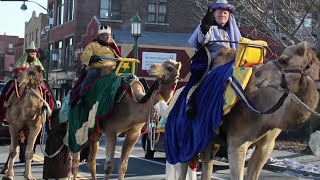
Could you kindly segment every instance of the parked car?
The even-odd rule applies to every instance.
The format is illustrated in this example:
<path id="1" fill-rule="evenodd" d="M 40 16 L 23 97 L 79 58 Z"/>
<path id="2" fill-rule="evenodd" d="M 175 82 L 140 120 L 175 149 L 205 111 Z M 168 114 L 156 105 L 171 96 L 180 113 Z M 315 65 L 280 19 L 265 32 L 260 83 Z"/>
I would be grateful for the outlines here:
<path id="1" fill-rule="evenodd" d="M 4 121 L 0 123 L 0 143 L 10 143 L 10 139 L 9 126 L 6 120 L 4 120 Z M 0 95 L 2 92 L 3 87 L 4 89 L 5 84 L 6 83 L 0 83 Z"/>

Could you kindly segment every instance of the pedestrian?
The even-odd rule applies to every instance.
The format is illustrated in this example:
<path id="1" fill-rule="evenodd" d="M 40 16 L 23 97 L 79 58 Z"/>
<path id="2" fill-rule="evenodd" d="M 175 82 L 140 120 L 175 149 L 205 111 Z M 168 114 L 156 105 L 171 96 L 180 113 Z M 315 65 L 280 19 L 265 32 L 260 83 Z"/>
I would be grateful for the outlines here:
<path id="1" fill-rule="evenodd" d="M 43 175 L 43 179 L 47 180 L 52 179 L 57 179 L 61 180 L 65 179 L 69 179 L 71 175 L 71 169 L 72 165 L 71 160 L 71 153 L 66 145 L 63 144 L 63 139 L 67 131 L 67 122 L 61 123 L 59 121 L 59 116 L 60 108 L 53 110 L 50 122 L 46 122 L 46 128 L 48 136 L 46 143 L 45 152 L 46 154 L 44 158 Z M 61 147 L 63 148 L 55 156 L 51 158 L 47 156 L 53 155 Z"/>

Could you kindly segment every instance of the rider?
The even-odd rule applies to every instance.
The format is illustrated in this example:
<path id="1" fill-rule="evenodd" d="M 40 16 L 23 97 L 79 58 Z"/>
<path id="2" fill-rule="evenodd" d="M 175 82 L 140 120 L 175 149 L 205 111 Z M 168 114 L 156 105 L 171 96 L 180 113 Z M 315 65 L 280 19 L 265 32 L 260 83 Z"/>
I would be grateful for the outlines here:
<path id="1" fill-rule="evenodd" d="M 82 62 L 86 67 L 87 74 L 83 82 L 82 83 L 80 93 L 80 97 L 78 103 L 79 104 L 83 102 L 83 98 L 85 94 L 89 87 L 88 86 L 99 77 L 102 69 L 109 65 L 110 65 L 110 61 L 103 61 L 101 56 L 106 57 L 114 58 L 121 57 L 121 55 L 120 51 L 115 42 L 111 36 L 111 27 L 107 26 L 107 27 L 101 25 L 101 26 L 98 31 L 98 37 L 91 42 L 87 45 L 82 53 L 80 58 Z M 116 65 L 114 61 L 114 69 Z"/>
<path id="2" fill-rule="evenodd" d="M 214 41 L 234 41 L 239 42 L 241 35 L 233 14 L 235 7 L 227 2 L 227 0 L 218 0 L 210 5 L 206 14 L 203 18 L 200 25 L 196 28 L 194 32 L 188 41 L 194 48 L 198 49 L 202 46 L 206 44 L 206 46 L 210 52 L 211 58 L 211 62 L 215 60 L 218 52 L 221 48 L 230 48 L 237 49 L 237 43 L 222 42 L 218 42 L 208 43 Z M 196 96 L 196 93 L 193 94 L 188 101 L 187 109 L 186 110 L 186 114 L 192 116 L 193 112 L 193 96 Z M 192 62 L 197 66 L 197 60 Z M 213 63 L 211 63 L 210 66 L 212 69 Z M 196 72 L 193 74 L 200 73 Z M 207 62 L 204 63 L 207 64 Z"/>
<path id="3" fill-rule="evenodd" d="M 8 99 L 14 90 L 14 81 L 16 77 L 17 79 L 18 72 L 21 71 L 25 70 L 32 65 L 36 65 L 41 66 L 41 68 L 44 72 L 44 69 L 40 61 L 37 57 L 37 48 L 35 47 L 35 43 L 32 41 L 25 51 L 26 51 L 17 61 L 14 68 L 14 78 L 7 82 L 0 96 L 0 122 L 4 121 L 6 109 L 4 106 L 5 101 L 8 100 Z M 52 98 L 53 96 L 49 87 L 46 83 L 46 82 L 42 84 L 43 91 L 44 90 L 45 91 L 48 97 L 48 99 L 50 107 L 52 107 L 54 103 L 52 103 Z"/>

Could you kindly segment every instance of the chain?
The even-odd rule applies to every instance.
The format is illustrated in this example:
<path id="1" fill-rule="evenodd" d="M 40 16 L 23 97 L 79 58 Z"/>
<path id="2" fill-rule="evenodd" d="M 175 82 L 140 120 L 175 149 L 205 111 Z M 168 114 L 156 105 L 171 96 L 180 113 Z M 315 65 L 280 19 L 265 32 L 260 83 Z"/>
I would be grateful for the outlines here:
<path id="1" fill-rule="evenodd" d="M 320 117 L 320 114 L 312 109 L 298 98 L 291 90 L 288 90 L 288 93 L 292 100 L 298 104 L 296 105 L 298 105 L 304 108 L 305 109 L 318 117 Z"/>

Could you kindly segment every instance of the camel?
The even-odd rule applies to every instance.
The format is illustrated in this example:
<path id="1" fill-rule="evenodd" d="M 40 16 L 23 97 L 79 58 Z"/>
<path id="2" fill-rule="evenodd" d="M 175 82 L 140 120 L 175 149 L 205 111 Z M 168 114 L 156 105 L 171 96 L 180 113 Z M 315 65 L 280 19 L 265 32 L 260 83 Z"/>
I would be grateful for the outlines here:
<path id="1" fill-rule="evenodd" d="M 255 146 L 255 150 L 248 162 L 248 166 L 246 175 L 246 179 L 253 180 L 257 180 L 265 163 L 266 163 L 272 152 L 275 144 L 275 140 L 282 130 L 294 130 L 307 121 L 311 114 L 311 111 L 315 109 L 319 100 L 318 86 L 319 74 L 319 61 L 314 51 L 309 46 L 307 42 L 301 42 L 301 43 L 287 47 L 279 58 L 273 61 L 269 61 L 261 66 L 257 66 L 253 68 L 254 74 L 251 78 L 245 91 L 249 99 L 251 100 L 258 110 L 264 111 L 274 106 L 283 94 L 290 91 L 291 94 L 295 94 L 298 98 L 286 97 L 281 107 L 271 114 L 257 114 L 246 107 L 243 102 L 238 102 L 228 115 L 224 117 L 223 124 L 221 128 L 227 134 L 228 156 L 231 175 L 232 180 L 244 180 L 244 169 L 246 153 L 250 146 Z M 201 155 L 202 163 L 202 175 L 201 179 L 210 179 L 212 174 L 213 159 L 219 147 L 215 138 L 214 138 Z M 181 166 L 181 173 L 179 179 L 184 179 L 187 169 L 187 164 Z M 301 103 L 297 103 L 297 98 L 302 101 L 308 108 L 301 107 Z"/>
<path id="2" fill-rule="evenodd" d="M 113 112 L 109 118 L 108 116 L 108 121 L 104 121 L 100 124 L 99 133 L 101 134 L 96 134 L 92 139 L 90 143 L 89 154 L 87 163 L 91 173 L 92 179 L 96 180 L 96 156 L 98 149 L 99 138 L 103 132 L 106 138 L 106 158 L 104 168 L 104 179 L 109 179 L 113 168 L 115 149 L 118 135 L 124 133 L 126 134 L 124 143 L 122 149 L 121 158 L 118 169 L 118 179 L 123 180 L 127 169 L 129 156 L 133 148 L 140 136 L 141 130 L 147 121 L 154 105 L 161 100 L 164 100 L 167 104 L 173 96 L 175 87 L 180 74 L 181 63 L 172 60 L 168 60 L 160 64 L 155 64 L 151 66 L 148 72 L 151 76 L 156 77 L 160 84 L 158 90 L 154 93 L 154 98 L 149 98 L 144 104 L 136 102 L 133 97 L 126 93 L 119 103 L 115 103 Z M 73 163 L 72 168 L 74 179 L 77 179 L 77 171 L 79 166 L 80 152 L 73 154 Z M 138 96 L 143 96 L 142 87 L 136 85 L 136 89 L 140 89 Z"/>
<path id="3" fill-rule="evenodd" d="M 6 117 L 9 124 L 9 128 L 11 139 L 9 158 L 8 171 L 3 179 L 13 179 L 14 175 L 13 169 L 15 158 L 17 154 L 17 149 L 20 129 L 29 129 L 29 133 L 27 141 L 28 142 L 25 153 L 25 172 L 24 177 L 29 180 L 33 180 L 31 168 L 31 162 L 34 153 L 33 148 L 37 137 L 41 129 L 46 117 L 43 116 L 43 112 L 42 108 L 46 103 L 41 96 L 40 85 L 43 79 L 43 73 L 40 66 L 30 66 L 28 69 L 20 73 L 19 77 L 17 79 L 17 87 L 18 93 L 20 97 L 12 94 L 11 99 L 7 100 L 12 102 L 7 106 Z M 49 107 L 48 114 L 50 115 L 51 111 Z"/>

